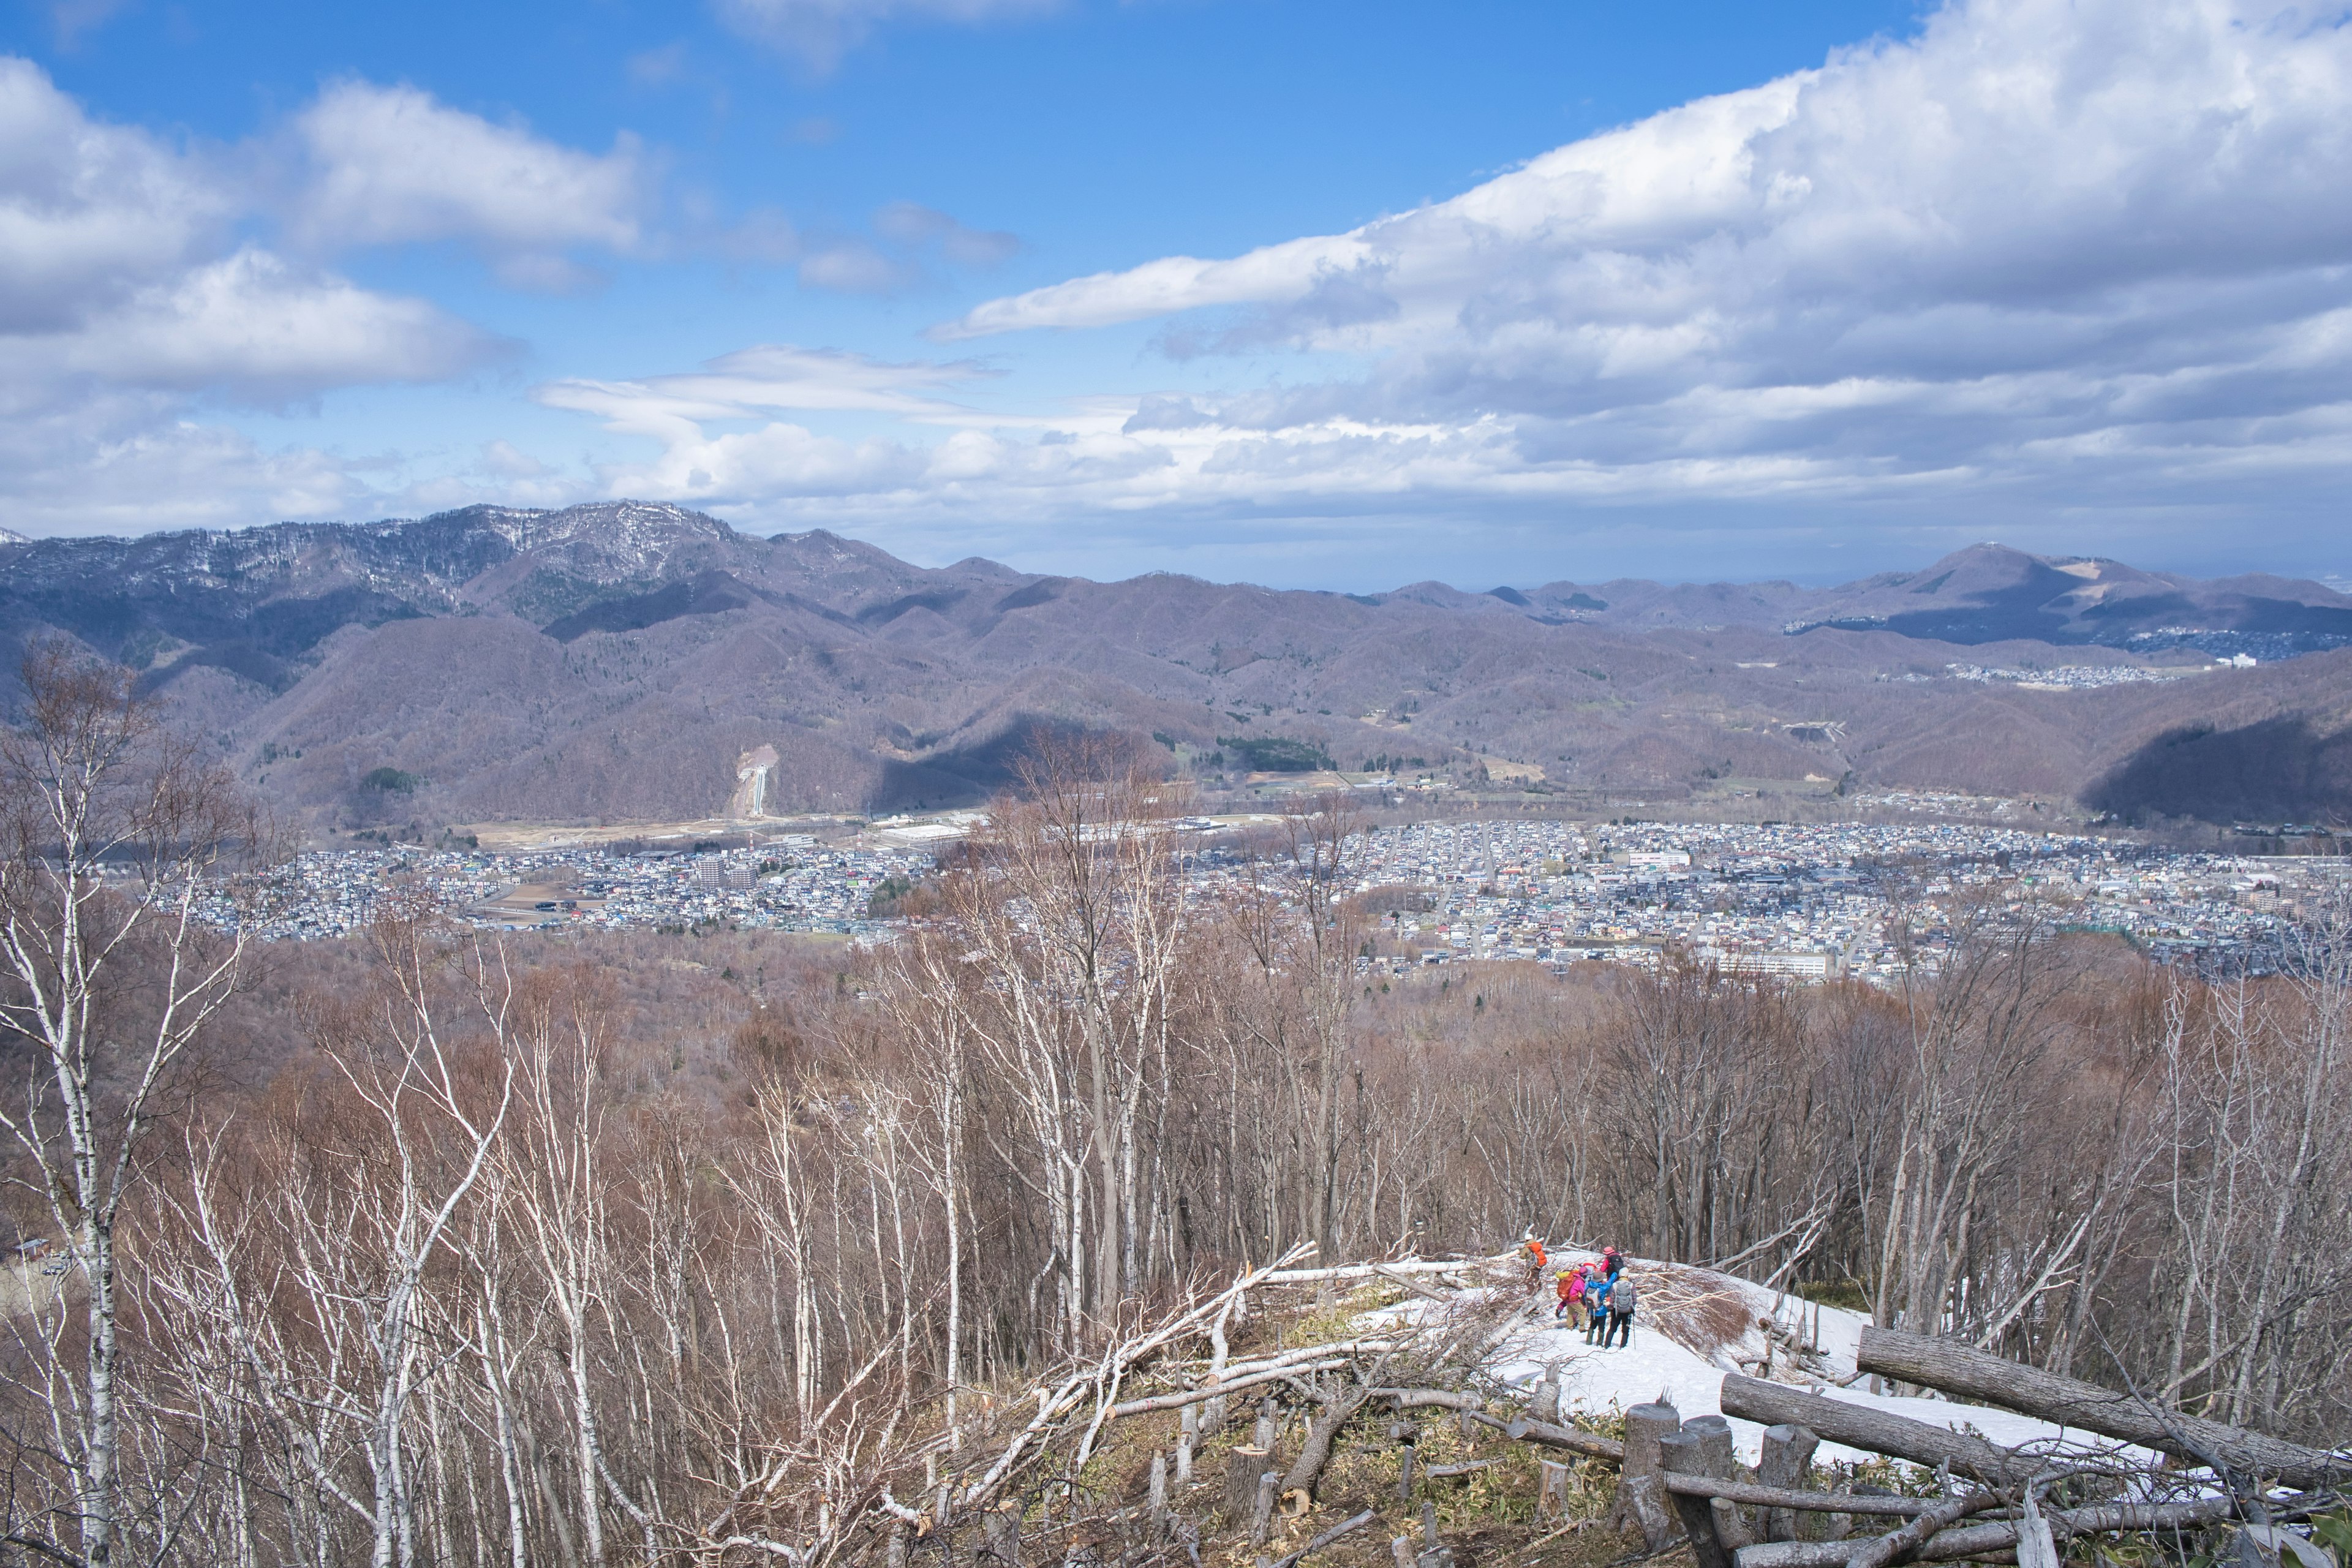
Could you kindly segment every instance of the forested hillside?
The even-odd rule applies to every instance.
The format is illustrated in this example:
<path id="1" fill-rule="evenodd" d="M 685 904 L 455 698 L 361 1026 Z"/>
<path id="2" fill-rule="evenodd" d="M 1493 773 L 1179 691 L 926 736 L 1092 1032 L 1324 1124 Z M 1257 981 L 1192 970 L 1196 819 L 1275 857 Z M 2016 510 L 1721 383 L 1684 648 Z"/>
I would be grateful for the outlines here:
<path id="1" fill-rule="evenodd" d="M 313 830 L 400 828 L 420 837 L 479 821 L 684 821 L 720 812 L 744 754 L 771 746 L 770 811 L 888 811 L 978 803 L 1010 782 L 1005 759 L 1033 725 L 1152 741 L 1163 768 L 1216 789 L 1259 770 L 1391 768 L 1603 809 L 1614 792 L 1668 805 L 1706 794 L 1882 786 L 2080 800 L 2143 818 L 2352 816 L 2343 780 L 2321 768 L 2284 795 L 2214 769 L 2149 764 L 2147 748 L 2188 726 L 2305 725 L 2322 748 L 2341 731 L 2352 602 L 2315 584 L 2255 578 L 2211 583 L 1985 547 L 1840 588 L 1619 582 L 1465 592 L 1431 583 L 1371 595 L 1274 590 L 1160 574 L 1111 584 L 1023 573 L 978 558 L 927 569 L 823 531 L 759 539 L 677 507 L 614 502 L 545 512 L 480 507 L 416 521 L 0 544 L 0 632 L 14 641 L 56 633 L 131 668 L 253 791 Z M 2211 668 L 2214 653 L 2248 649 L 2258 668 Z"/>
<path id="2" fill-rule="evenodd" d="M 1738 1270 L 2100 1383 L 2324 1442 L 2352 1426 L 2341 1370 L 2352 1350 L 2352 1110 L 2339 1092 L 2352 1002 L 2341 942 L 2326 935 L 2290 977 L 2217 989 L 1995 902 L 1961 909 L 1952 958 L 1895 989 L 1785 984 L 1674 963 L 1654 973 L 1513 969 L 1376 982 L 1356 965 L 1379 913 L 1348 890 L 1342 811 L 1300 812 L 1265 835 L 1244 895 L 1192 899 L 1158 819 L 1183 803 L 1099 749 L 1026 758 L 1028 794 L 917 898 L 907 939 L 870 952 L 743 936 L 502 940 L 446 929 L 421 905 L 348 943 L 262 952 L 184 916 L 190 871 L 228 874 L 257 840 L 223 780 L 157 748 L 109 677 L 52 667 L 8 752 L 6 1047 L 27 1090 L 7 1107 L 13 1220 L 62 1265 L 19 1264 L 5 1363 L 10 1534 L 90 1562 L 95 1536 L 148 1562 L 758 1561 L 818 1540 L 850 1551 L 884 1480 L 909 1495 L 1005 1442 L 1029 1415 L 1007 1396 L 1094 1359 L 1191 1293 L 1307 1246 L 1328 1259 L 1496 1251 L 1528 1231 Z"/>

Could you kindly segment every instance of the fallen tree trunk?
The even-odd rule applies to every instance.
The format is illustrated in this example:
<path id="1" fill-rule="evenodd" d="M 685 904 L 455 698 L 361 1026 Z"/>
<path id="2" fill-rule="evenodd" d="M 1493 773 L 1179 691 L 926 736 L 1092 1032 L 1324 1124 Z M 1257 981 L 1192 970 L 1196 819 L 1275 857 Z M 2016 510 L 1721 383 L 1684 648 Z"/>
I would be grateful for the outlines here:
<path id="1" fill-rule="evenodd" d="M 1907 1562 L 1928 1539 L 1962 1518 L 1989 1511 L 2004 1505 L 2004 1495 L 1995 1492 L 1980 1492 L 1937 1501 L 1925 1512 L 1893 1531 L 1856 1545 L 1846 1561 L 1846 1568 L 1885 1568 L 1900 1559 Z"/>
<path id="2" fill-rule="evenodd" d="M 1429 1479 L 1452 1478 L 1475 1473 L 1493 1467 L 1500 1462 L 1493 1458 L 1458 1463 L 1430 1466 L 1423 1473 Z"/>
<path id="3" fill-rule="evenodd" d="M 2198 1464 L 2220 1463 L 2231 1469 L 2269 1478 L 2299 1489 L 2352 1479 L 2352 1461 L 2215 1421 L 2187 1415 L 2147 1400 L 2008 1360 L 1958 1341 L 1867 1327 L 1862 1332 L 1857 1365 L 1859 1370 L 1916 1384 L 2158 1450 Z"/>
<path id="4" fill-rule="evenodd" d="M 1720 1499 L 1745 1505 L 1819 1512 L 1909 1518 L 1925 1514 L 1934 1508 L 1937 1500 L 1797 1490 L 1690 1475 L 1669 1474 L 1664 1477 L 1666 1490 L 1685 1495 Z"/>
<path id="5" fill-rule="evenodd" d="M 1376 1387 L 1369 1391 L 1371 1396 L 1390 1400 L 1397 1410 L 1418 1407 L 1440 1407 L 1464 1411 L 1483 1411 L 1485 1401 L 1482 1395 L 1467 1392 L 1423 1388 Z"/>
<path id="6" fill-rule="evenodd" d="M 2180 1528 L 2210 1522 L 2228 1516 L 2232 1504 L 2229 1498 L 2216 1497 L 2182 1503 L 2108 1505 L 2042 1515 L 2058 1539 L 2114 1531 Z M 2006 1521 L 1944 1531 L 1922 1543 L 1913 1560 L 1926 1563 L 1949 1561 L 2015 1548 L 2021 1521 Z M 1738 1568 L 1844 1568 L 1853 1554 L 1853 1542 L 1790 1542 L 1765 1543 L 1742 1549 L 1738 1554 Z"/>
<path id="7" fill-rule="evenodd" d="M 1121 1418 L 1202 1403 L 1255 1386 L 1288 1380 L 1307 1373 L 1335 1369 L 1349 1364 L 1346 1357 L 1334 1357 L 1267 1369 L 1264 1371 L 1205 1384 L 1198 1388 L 1127 1401 L 1110 1407 L 1110 1418 Z"/>
<path id="8" fill-rule="evenodd" d="M 1368 1393 L 1358 1385 L 1339 1390 L 1325 1400 L 1321 1410 L 1311 1419 L 1298 1456 L 1284 1480 L 1285 1491 L 1302 1491 L 1312 1500 L 1323 1472 L 1330 1458 L 1339 1432 L 1368 1399 Z"/>
<path id="9" fill-rule="evenodd" d="M 1488 1260 L 1478 1259 L 1436 1260 L 1408 1260 L 1395 1262 L 1355 1264 L 1319 1268 L 1275 1269 L 1259 1282 L 1271 1285 L 1307 1283 L 1367 1279 L 1381 1274 L 1434 1274 L 1475 1272 L 1488 1266 Z"/>
<path id="10" fill-rule="evenodd" d="M 1503 1427 L 1506 1436 L 1511 1438 L 1622 1464 L 1623 1460 L 1623 1446 L 1616 1441 L 1563 1426 L 1522 1417 L 1512 1421 Z"/>
<path id="11" fill-rule="evenodd" d="M 1454 1298 L 1399 1271 L 1375 1266 L 1373 1272 L 1374 1277 L 1397 1286 L 1420 1298 L 1443 1305 L 1450 1304 Z"/>
<path id="12" fill-rule="evenodd" d="M 1802 1425 L 1827 1440 L 1934 1468 L 1948 1464 L 1953 1471 L 2002 1486 L 2024 1482 L 2044 1468 L 2045 1462 L 1943 1427 L 1738 1374 L 1726 1374 L 1721 1386 L 1720 1406 L 1724 1414 L 1769 1426 Z"/>
<path id="13" fill-rule="evenodd" d="M 1331 1543 L 1345 1535 L 1373 1521 L 1375 1510 L 1367 1510 L 1314 1537 L 1298 1550 L 1276 1561 L 1273 1568 L 1291 1568 L 1307 1555 Z"/>

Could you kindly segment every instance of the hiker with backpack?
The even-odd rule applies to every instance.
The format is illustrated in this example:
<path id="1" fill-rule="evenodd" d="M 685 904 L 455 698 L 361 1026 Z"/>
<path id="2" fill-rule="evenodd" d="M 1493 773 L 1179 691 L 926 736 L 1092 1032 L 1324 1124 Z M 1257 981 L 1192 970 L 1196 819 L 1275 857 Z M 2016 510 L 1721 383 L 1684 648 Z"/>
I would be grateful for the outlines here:
<path id="1" fill-rule="evenodd" d="M 1579 1264 L 1571 1270 L 1565 1288 L 1566 1318 L 1570 1327 L 1574 1330 L 1582 1330 L 1588 1326 L 1587 1296 L 1591 1281 L 1590 1265 Z"/>
<path id="2" fill-rule="evenodd" d="M 1602 1348 L 1609 1348 L 1613 1334 L 1622 1347 L 1630 1348 L 1632 1326 L 1638 1303 L 1638 1290 L 1630 1273 L 1622 1270 L 1612 1282 L 1608 1296 L 1609 1310 L 1607 1325 L 1603 1329 L 1601 1342 Z"/>

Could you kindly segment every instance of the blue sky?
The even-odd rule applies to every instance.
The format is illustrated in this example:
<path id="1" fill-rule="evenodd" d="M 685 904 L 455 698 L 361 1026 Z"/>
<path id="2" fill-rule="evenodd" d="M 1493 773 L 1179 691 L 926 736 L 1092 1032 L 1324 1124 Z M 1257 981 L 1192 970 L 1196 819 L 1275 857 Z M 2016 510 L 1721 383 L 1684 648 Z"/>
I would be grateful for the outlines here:
<path id="1" fill-rule="evenodd" d="M 2342 5 L 2021 0 L 1948 5 L 1292 4 L 1239 0 L 706 0 L 698 4 L 361 7 L 16 0 L 0 56 L 0 522 L 37 534 L 415 514 L 477 500 L 547 506 L 622 493 L 682 501 L 759 532 L 826 526 L 932 563 L 972 553 L 1102 577 L 1155 569 L 1339 588 L 1613 576 L 1841 578 L 1923 561 L 1978 538 L 2202 573 L 2352 569 L 2342 502 L 2352 451 L 2352 38 Z"/>

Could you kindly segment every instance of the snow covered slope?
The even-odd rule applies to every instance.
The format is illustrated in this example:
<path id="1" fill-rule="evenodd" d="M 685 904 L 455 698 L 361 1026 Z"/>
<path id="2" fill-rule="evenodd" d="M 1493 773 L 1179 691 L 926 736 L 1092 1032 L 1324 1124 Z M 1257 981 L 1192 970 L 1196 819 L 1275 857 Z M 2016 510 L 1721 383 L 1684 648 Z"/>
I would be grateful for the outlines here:
<path id="1" fill-rule="evenodd" d="M 1719 1392 L 1726 1373 L 1764 1376 L 1834 1398 L 1983 1436 L 2005 1447 L 2041 1442 L 2066 1447 L 2113 1447 L 2105 1439 L 2013 1413 L 1938 1398 L 1872 1394 L 1856 1376 L 1855 1356 L 1866 1315 L 1809 1302 L 1730 1275 L 1685 1265 L 1629 1258 L 1640 1300 L 1630 1347 L 1599 1348 L 1552 1318 L 1549 1278 L 1523 1324 L 1504 1342 L 1496 1371 L 1507 1382 L 1531 1388 L 1552 1361 L 1561 1364 L 1563 1410 L 1601 1413 L 1664 1397 L 1685 1417 L 1720 1413 Z M 1756 1462 L 1762 1427 L 1735 1417 L 1730 1422 L 1743 1462 Z M 1826 1441 L 1816 1454 L 1817 1463 L 1853 1463 L 1869 1456 Z M 1570 1250 L 1553 1253 L 1553 1269 L 1597 1260 L 1595 1254 Z M 1414 1315 L 1430 1309 L 1418 1303 L 1397 1310 Z"/>

